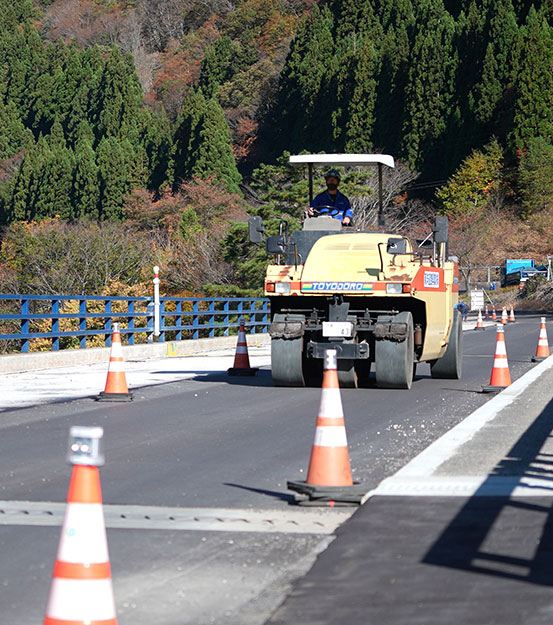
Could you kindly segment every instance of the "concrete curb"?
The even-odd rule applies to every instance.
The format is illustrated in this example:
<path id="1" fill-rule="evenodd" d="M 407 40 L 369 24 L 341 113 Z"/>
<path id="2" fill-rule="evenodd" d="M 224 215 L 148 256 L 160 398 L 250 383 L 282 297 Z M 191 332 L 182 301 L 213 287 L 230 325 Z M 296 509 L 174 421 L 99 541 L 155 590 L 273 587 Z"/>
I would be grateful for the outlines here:
<path id="1" fill-rule="evenodd" d="M 106 347 L 29 353 L 0 355 L 0 373 L 13 373 L 67 366 L 108 362 L 110 349 Z M 237 335 L 227 337 L 205 338 L 193 340 L 123 346 L 123 353 L 125 360 L 186 356 L 235 347 L 237 342 Z M 248 346 L 265 345 L 270 344 L 270 336 L 266 332 L 256 334 L 246 334 Z"/>

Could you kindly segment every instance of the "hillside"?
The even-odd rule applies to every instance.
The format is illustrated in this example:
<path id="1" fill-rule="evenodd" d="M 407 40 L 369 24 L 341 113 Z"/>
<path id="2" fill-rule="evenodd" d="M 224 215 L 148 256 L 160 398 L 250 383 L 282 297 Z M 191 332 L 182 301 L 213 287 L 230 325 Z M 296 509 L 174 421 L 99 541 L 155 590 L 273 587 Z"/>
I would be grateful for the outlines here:
<path id="1" fill-rule="evenodd" d="M 117 220 L 136 233 L 135 240 L 146 249 L 142 274 L 153 261 L 166 266 L 167 288 L 201 290 L 207 282 L 237 284 L 244 288 L 258 286 L 261 260 L 246 244 L 240 223 L 247 213 L 256 212 L 275 220 L 283 211 L 300 218 L 306 183 L 282 163 L 283 152 L 309 151 L 385 151 L 401 159 L 400 178 L 388 182 L 397 224 L 424 223 L 436 210 L 448 215 L 452 222 L 453 248 L 465 266 L 497 262 L 507 254 L 544 255 L 550 251 L 553 200 L 553 7 L 549 1 L 525 2 L 520 0 L 0 0 L 0 221 L 6 228 L 0 257 L 0 281 L 4 289 L 40 288 L 23 275 L 20 259 L 24 252 L 83 227 L 91 236 L 105 236 L 103 223 Z M 369 178 L 345 177 L 344 190 L 370 198 L 374 184 Z M 124 271 L 78 288 L 97 289 L 117 279 L 131 285 L 139 282 L 139 275 Z M 183 255 L 193 264 L 193 271 L 182 272 Z M 101 234 L 94 235 L 86 225 L 88 219 Z M 77 288 L 53 282 L 50 288 Z"/>

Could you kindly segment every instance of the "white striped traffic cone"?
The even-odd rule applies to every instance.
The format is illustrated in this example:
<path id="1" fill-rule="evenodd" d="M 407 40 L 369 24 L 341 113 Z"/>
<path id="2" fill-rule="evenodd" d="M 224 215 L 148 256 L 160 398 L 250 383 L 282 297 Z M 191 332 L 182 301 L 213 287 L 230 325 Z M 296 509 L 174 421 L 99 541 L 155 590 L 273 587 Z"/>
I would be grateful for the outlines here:
<path id="1" fill-rule="evenodd" d="M 478 311 L 478 316 L 477 323 L 475 327 L 476 330 L 485 330 L 484 323 L 483 324 L 482 312 L 480 308 Z"/>
<path id="2" fill-rule="evenodd" d="M 510 322 L 514 322 L 516 321 L 515 317 L 514 310 L 513 306 L 511 304 L 509 319 Z"/>
<path id="3" fill-rule="evenodd" d="M 132 393 L 129 392 L 126 379 L 120 332 L 118 323 L 113 323 L 113 329 L 112 342 L 106 384 L 104 391 L 99 393 L 97 397 L 97 401 L 128 401 L 132 400 Z"/>
<path id="4" fill-rule="evenodd" d="M 235 355 L 234 363 L 233 367 L 227 370 L 228 375 L 233 376 L 251 376 L 256 375 L 258 368 L 251 368 L 249 360 L 248 349 L 245 332 L 244 323 L 241 322 L 239 328 L 237 344 Z"/>
<path id="5" fill-rule="evenodd" d="M 511 384 L 511 380 L 505 343 L 503 323 L 497 323 L 497 335 L 496 348 L 489 386 L 482 387 L 484 392 L 494 392 L 502 390 Z"/>
<path id="6" fill-rule="evenodd" d="M 307 484 L 323 486 L 351 486 L 353 483 L 349 458 L 346 432 L 337 372 L 336 350 L 327 350 L 320 405 L 316 426 L 315 436 L 306 480 Z"/>
<path id="7" fill-rule="evenodd" d="M 541 316 L 540 330 L 539 334 L 538 343 L 535 356 L 531 358 L 533 362 L 541 361 L 550 356 L 550 352 L 549 348 L 547 332 L 546 327 L 546 318 Z"/>
<path id="8" fill-rule="evenodd" d="M 111 579 L 111 573 L 103 513 L 99 472 L 96 466 L 74 465 L 67 500 L 67 506 L 61 533 L 45 617 L 44 625 L 117 625 L 117 621 Z"/>
<path id="9" fill-rule="evenodd" d="M 508 317 L 507 308 L 504 306 L 502 310 L 501 322 L 503 325 L 507 324 L 509 320 Z"/>
<path id="10" fill-rule="evenodd" d="M 367 486 L 353 482 L 349 458 L 346 432 L 337 371 L 337 351 L 329 348 L 325 354 L 324 373 L 320 405 L 316 425 L 315 437 L 312 449 L 306 481 L 287 481 L 288 488 L 296 492 L 296 503 L 303 505 L 329 506 L 361 504 L 367 491 Z"/>

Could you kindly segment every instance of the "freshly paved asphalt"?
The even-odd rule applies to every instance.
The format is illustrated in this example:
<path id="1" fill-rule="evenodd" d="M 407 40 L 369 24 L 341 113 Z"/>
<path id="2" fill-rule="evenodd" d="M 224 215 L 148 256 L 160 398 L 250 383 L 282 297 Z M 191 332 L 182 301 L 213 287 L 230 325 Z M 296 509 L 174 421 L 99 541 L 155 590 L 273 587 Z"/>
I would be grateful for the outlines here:
<path id="1" fill-rule="evenodd" d="M 262 624 L 274 611 L 271 623 L 310 623 L 345 622 L 404 623 L 409 613 L 417 615 L 410 623 L 444 623 L 461 614 L 467 588 L 471 592 L 488 573 L 455 566 L 451 543 L 457 544 L 454 520 L 472 498 L 389 497 L 376 494 L 338 530 L 337 538 L 322 552 L 311 572 L 304 576 L 317 554 L 329 544 L 328 536 L 221 532 L 108 529 L 120 625 L 208 623 Z M 69 472 L 63 463 L 68 426 L 76 424 L 105 426 L 107 464 L 102 470 L 104 503 L 213 508 L 228 507 L 244 510 L 293 510 L 285 481 L 305 476 L 320 393 L 318 389 L 279 389 L 272 387 L 269 369 L 262 369 L 255 378 L 229 378 L 222 372 L 207 372 L 193 379 L 183 366 L 183 380 L 137 389 L 132 404 L 96 404 L 88 398 L 5 411 L 1 416 L 0 500 L 64 502 Z M 495 344 L 495 328 L 465 332 L 465 371 L 462 381 L 431 380 L 426 366 L 420 366 L 412 391 L 391 391 L 373 388 L 342 391 L 353 474 L 371 490 L 423 451 L 426 447 L 490 399 L 479 391 L 489 380 Z M 41 620 L 59 528 L 6 525 L 0 528 L 0 545 L 3 555 L 0 573 L 0 600 L 7 624 L 27 625 Z M 536 350 L 538 317 L 529 315 L 507 328 L 507 347 L 513 381 L 531 369 L 530 357 Z M 532 556 L 502 550 L 500 545 L 493 554 L 513 559 L 509 566 L 532 562 Z M 539 510 L 514 508 L 532 527 Z M 449 595 L 442 593 L 429 572 L 454 586 Z M 491 590 L 486 608 L 492 615 L 498 597 Z M 164 364 L 154 362 L 159 379 L 163 377 Z M 518 622 L 486 618 L 479 623 Z M 513 582 L 525 588 L 534 583 L 518 579 Z M 461 516 L 461 520 L 480 518 L 478 513 Z M 180 369 L 171 366 L 171 380 Z M 289 583 L 299 577 L 291 594 Z M 289 594 L 288 598 L 275 613 L 275 608 Z"/>

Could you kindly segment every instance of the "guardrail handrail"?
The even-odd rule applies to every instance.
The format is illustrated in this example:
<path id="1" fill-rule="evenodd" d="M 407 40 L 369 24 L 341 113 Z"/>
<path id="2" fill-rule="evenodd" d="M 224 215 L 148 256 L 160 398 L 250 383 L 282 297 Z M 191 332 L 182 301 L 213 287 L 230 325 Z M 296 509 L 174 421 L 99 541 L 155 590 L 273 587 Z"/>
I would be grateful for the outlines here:
<path id="1" fill-rule="evenodd" d="M 112 321 L 119 321 L 121 334 L 129 345 L 135 344 L 135 338 L 140 342 L 154 342 L 154 299 L 150 297 L 69 295 L 44 295 L 0 294 L 0 352 L 19 351 L 25 353 L 31 351 L 33 341 L 46 340 L 38 346 L 40 351 L 55 351 L 67 347 L 84 349 L 93 337 L 103 337 L 103 344 L 109 347 L 111 343 Z M 160 342 L 208 337 L 225 336 L 236 333 L 241 321 L 245 322 L 247 330 L 251 333 L 268 332 L 269 318 L 268 299 L 251 297 L 228 298 L 180 297 L 160 297 L 160 332 L 156 339 Z"/>

